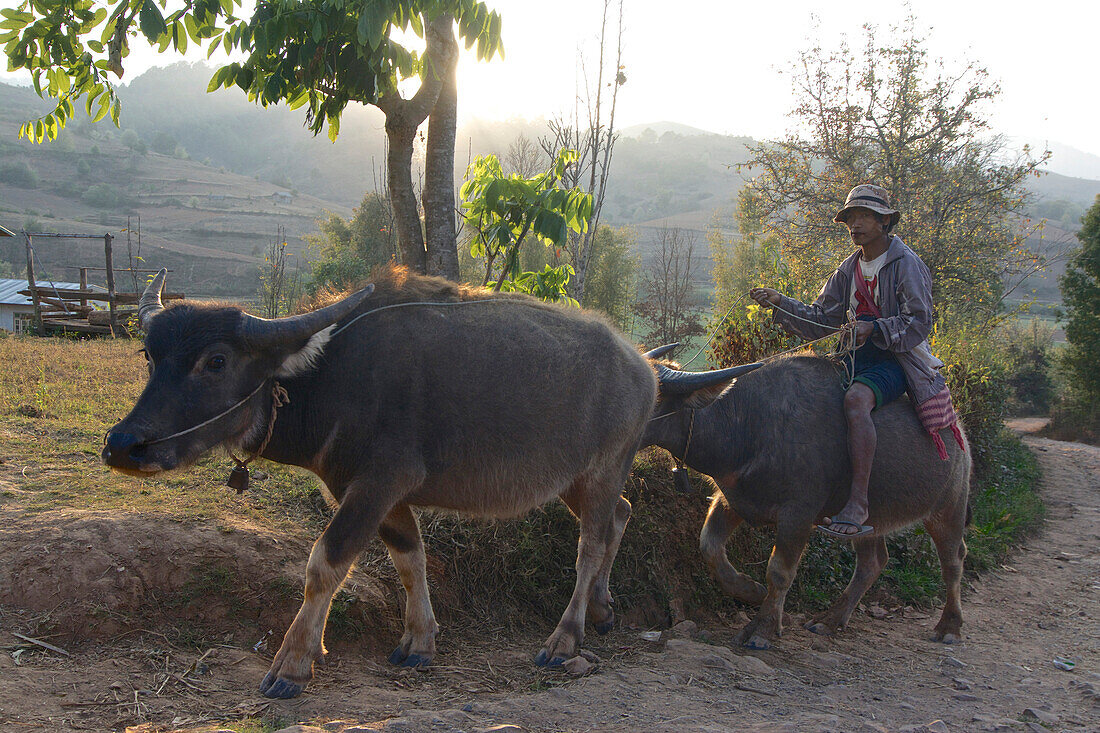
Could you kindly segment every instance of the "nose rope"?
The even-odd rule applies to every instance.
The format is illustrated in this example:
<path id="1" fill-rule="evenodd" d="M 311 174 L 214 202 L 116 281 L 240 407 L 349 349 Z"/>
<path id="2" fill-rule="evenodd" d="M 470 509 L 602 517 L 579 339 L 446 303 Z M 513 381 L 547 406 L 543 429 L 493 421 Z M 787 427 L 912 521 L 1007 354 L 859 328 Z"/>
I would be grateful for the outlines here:
<path id="1" fill-rule="evenodd" d="M 232 412 L 244 404 L 261 390 L 267 383 L 263 382 L 255 390 L 232 406 L 215 416 L 192 427 L 152 441 L 145 441 L 143 445 L 154 445 L 163 442 L 191 433 L 204 427 L 216 421 Z M 282 389 L 276 382 L 275 389 Z M 111 431 L 107 431 L 109 436 Z"/>

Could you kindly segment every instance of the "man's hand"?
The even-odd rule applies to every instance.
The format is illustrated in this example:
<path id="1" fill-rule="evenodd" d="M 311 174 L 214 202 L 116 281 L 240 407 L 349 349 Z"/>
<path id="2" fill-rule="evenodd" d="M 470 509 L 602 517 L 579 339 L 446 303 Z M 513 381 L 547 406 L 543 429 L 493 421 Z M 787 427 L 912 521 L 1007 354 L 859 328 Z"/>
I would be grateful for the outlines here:
<path id="1" fill-rule="evenodd" d="M 863 345 L 872 334 L 874 330 L 874 323 L 870 321 L 851 321 L 841 327 L 853 333 L 854 343 L 854 348 L 858 349 Z"/>
<path id="2" fill-rule="evenodd" d="M 761 306 L 778 306 L 781 301 L 781 294 L 776 290 L 764 287 L 758 287 L 750 290 L 748 295 Z"/>

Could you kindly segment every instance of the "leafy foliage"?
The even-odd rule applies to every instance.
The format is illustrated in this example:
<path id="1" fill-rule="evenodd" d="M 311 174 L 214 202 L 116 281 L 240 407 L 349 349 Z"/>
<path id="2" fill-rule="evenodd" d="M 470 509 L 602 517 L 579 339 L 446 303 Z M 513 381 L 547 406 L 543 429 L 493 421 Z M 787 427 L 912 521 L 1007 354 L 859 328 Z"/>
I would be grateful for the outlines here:
<path id="1" fill-rule="evenodd" d="M 1100 431 L 1100 370 L 1096 356 L 1100 348 L 1100 195 L 1082 218 L 1082 227 L 1077 234 L 1082 247 L 1071 259 L 1060 282 L 1065 310 L 1065 331 L 1068 344 L 1060 363 L 1066 374 L 1069 392 L 1064 410 L 1093 435 Z"/>
<path id="2" fill-rule="evenodd" d="M 392 223 L 392 213 L 385 197 L 375 193 L 367 193 L 349 221 L 335 214 L 330 214 L 328 219 L 319 221 L 320 234 L 307 236 L 310 247 L 312 277 L 309 288 L 312 294 L 324 288 L 338 292 L 348 289 L 367 278 L 372 268 L 394 258 L 396 246 Z"/>
<path id="3" fill-rule="evenodd" d="M 528 234 L 549 247 L 560 248 L 570 231 L 578 232 L 587 227 L 593 198 L 579 188 L 563 188 L 559 185 L 566 170 L 577 158 L 576 151 L 562 150 L 548 169 L 532 178 L 525 178 L 519 173 L 505 174 L 496 155 L 480 156 L 471 163 L 461 190 L 463 217 L 474 233 L 470 241 L 470 253 L 474 258 L 484 260 L 484 285 L 496 274 L 496 290 L 503 290 L 505 280 L 510 278 L 514 284 L 507 289 L 519 289 L 519 281 L 530 283 L 560 281 L 564 275 L 566 284 L 573 271 L 556 268 L 559 272 L 552 276 L 544 271 L 541 281 L 536 273 L 521 273 L 519 269 L 519 252 Z"/>
<path id="4" fill-rule="evenodd" d="M 614 324 L 622 330 L 628 330 L 631 313 L 631 306 L 636 290 L 639 264 L 633 252 L 636 245 L 636 232 L 626 228 L 614 229 L 605 225 L 599 228 L 592 240 L 592 257 L 582 303 L 584 307 L 600 311 L 607 315 Z"/>
<path id="5" fill-rule="evenodd" d="M 182 55 L 191 44 L 206 48 L 210 57 L 218 50 L 243 53 L 246 60 L 219 67 L 210 81 L 209 90 L 236 85 L 262 106 L 285 101 L 293 110 L 306 106 L 308 126 L 316 135 L 328 122 L 330 139 L 338 135 L 340 115 L 350 101 L 374 103 L 384 92 L 396 92 L 399 81 L 436 72 L 390 36 L 393 29 L 410 30 L 423 37 L 426 19 L 449 13 L 458 21 L 459 34 L 470 47 L 476 42 L 478 57 L 488 59 L 500 51 L 500 16 L 482 3 L 469 0 L 381 0 L 363 3 L 329 0 L 290 3 L 279 0 L 260 0 L 248 21 L 234 15 L 241 0 L 193 0 L 170 12 L 168 0 L 60 0 L 48 3 L 24 0 L 14 9 L 0 9 L 0 39 L 12 69 L 30 70 L 36 93 L 58 100 L 53 111 L 22 126 L 20 134 L 39 142 L 54 139 L 74 113 L 74 103 L 83 98 L 87 112 L 96 122 L 109 114 L 117 126 L 120 103 L 108 72 L 120 78 L 131 41 L 140 33 L 162 53 L 170 48 Z"/>
<path id="6" fill-rule="evenodd" d="M 1053 376 L 1053 327 L 1042 323 L 1037 319 L 1033 319 L 1027 324 L 1017 321 L 1005 325 L 998 334 L 998 349 L 1005 366 L 1006 380 L 1009 393 L 1007 412 L 1012 415 L 1027 415 L 1048 414 L 1053 404 L 1056 392 Z"/>

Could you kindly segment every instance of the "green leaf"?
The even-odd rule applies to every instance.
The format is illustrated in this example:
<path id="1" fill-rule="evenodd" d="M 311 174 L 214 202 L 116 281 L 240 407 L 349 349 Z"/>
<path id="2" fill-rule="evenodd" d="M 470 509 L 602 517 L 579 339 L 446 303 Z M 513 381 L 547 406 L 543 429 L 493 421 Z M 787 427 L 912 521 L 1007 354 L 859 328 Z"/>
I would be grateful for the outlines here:
<path id="1" fill-rule="evenodd" d="M 164 18 L 154 0 L 145 0 L 139 13 L 139 27 L 141 31 L 150 42 L 154 42 L 167 32 L 167 28 Z"/>

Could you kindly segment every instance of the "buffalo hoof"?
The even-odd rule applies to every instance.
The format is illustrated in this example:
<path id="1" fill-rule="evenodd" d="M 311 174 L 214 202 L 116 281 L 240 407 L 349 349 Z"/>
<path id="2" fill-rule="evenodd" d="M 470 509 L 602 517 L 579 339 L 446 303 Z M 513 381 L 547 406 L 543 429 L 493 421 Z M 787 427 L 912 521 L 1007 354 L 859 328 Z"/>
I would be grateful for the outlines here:
<path id="1" fill-rule="evenodd" d="M 566 660 L 564 657 L 558 656 L 550 658 L 547 650 L 543 648 L 534 659 L 535 666 L 551 669 L 558 668 L 562 666 Z"/>
<path id="2" fill-rule="evenodd" d="M 758 635 L 754 634 L 747 639 L 740 643 L 742 647 L 753 650 L 768 650 L 772 648 L 772 644 L 766 639 Z"/>
<path id="3" fill-rule="evenodd" d="M 398 666 L 413 668 L 421 668 L 429 666 L 432 658 L 428 656 L 414 653 L 410 654 L 404 651 L 402 647 L 398 645 L 388 657 L 389 663 Z"/>
<path id="4" fill-rule="evenodd" d="M 594 624 L 594 629 L 598 635 L 605 635 L 614 629 L 614 619 L 611 620 Z"/>
<path id="5" fill-rule="evenodd" d="M 296 697 L 301 694 L 304 689 L 302 685 L 280 678 L 274 677 L 273 673 L 269 672 L 260 684 L 260 691 L 266 698 L 283 699 L 288 699 Z"/>

